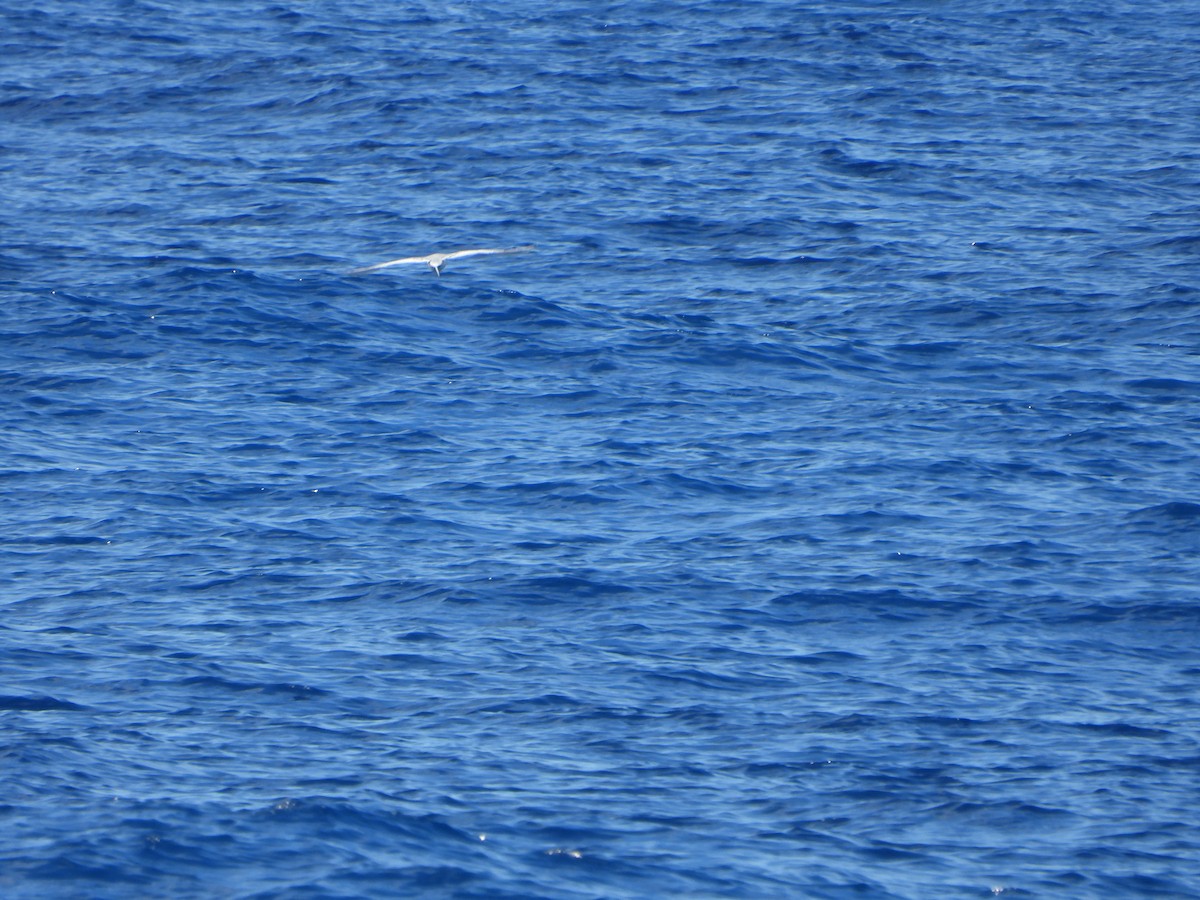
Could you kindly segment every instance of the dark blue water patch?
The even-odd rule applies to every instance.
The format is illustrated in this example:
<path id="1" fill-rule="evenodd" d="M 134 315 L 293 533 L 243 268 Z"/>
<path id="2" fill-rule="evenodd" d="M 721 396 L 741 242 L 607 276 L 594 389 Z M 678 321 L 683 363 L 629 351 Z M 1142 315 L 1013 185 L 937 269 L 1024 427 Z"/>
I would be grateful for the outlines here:
<path id="1" fill-rule="evenodd" d="M 73 711 L 86 709 L 84 707 L 69 701 L 47 696 L 0 696 L 0 709 L 7 710 L 36 711 Z"/>
<path id="2" fill-rule="evenodd" d="M 907 620 L 919 616 L 933 600 L 924 601 L 896 590 L 872 591 L 841 590 L 834 592 L 796 592 L 771 598 L 771 606 L 800 618 L 810 615 L 817 617 L 832 615 L 856 618 L 868 616 L 891 620 Z"/>
<path id="3" fill-rule="evenodd" d="M 1186 501 L 1173 501 L 1140 510 L 1130 514 L 1129 518 L 1134 521 L 1169 523 L 1177 523 L 1182 526 L 1186 526 L 1200 518 L 1200 504 Z"/>
<path id="4" fill-rule="evenodd" d="M 1127 386 L 1148 397 L 1152 402 L 1169 403 L 1184 401 L 1195 397 L 1200 391 L 1200 383 L 1178 379 L 1164 378 L 1144 378 L 1127 382 Z"/>
<path id="5" fill-rule="evenodd" d="M 276 694 L 285 695 L 294 700 L 308 700 L 326 696 L 329 692 L 309 685 L 291 684 L 269 684 L 232 681 L 214 676 L 195 676 L 183 680 L 182 685 L 188 687 L 201 687 L 207 692 L 215 691 L 229 691 L 237 693 L 249 692 L 268 696 Z"/>

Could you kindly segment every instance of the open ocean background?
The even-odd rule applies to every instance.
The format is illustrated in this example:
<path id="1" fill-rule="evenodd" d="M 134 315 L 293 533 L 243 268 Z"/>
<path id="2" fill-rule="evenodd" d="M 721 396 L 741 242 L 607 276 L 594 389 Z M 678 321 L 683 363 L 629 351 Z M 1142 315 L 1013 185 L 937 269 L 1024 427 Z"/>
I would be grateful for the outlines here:
<path id="1" fill-rule="evenodd" d="M 674 2 L 44 0 L 0 3 L 0 890 L 2 898 L 666 898 L 1200 897 L 1200 5 L 1182 2 Z M 351 276 L 349 268 L 433 250 L 525 244 L 537 252 Z"/>

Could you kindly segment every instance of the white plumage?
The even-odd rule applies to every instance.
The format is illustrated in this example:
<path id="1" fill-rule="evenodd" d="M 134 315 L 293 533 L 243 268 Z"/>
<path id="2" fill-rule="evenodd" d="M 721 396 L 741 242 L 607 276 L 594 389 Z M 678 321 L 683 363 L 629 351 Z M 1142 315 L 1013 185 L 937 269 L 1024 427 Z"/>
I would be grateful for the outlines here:
<path id="1" fill-rule="evenodd" d="M 371 272 L 398 265 L 420 263 L 427 263 L 439 277 L 442 268 L 447 261 L 479 255 L 506 254 L 533 251 L 534 245 L 526 245 L 512 248 L 493 248 L 467 249 L 443 253 L 434 253 L 422 256 L 407 257 L 383 262 L 351 270 L 348 274 L 353 275 L 365 274 Z"/>

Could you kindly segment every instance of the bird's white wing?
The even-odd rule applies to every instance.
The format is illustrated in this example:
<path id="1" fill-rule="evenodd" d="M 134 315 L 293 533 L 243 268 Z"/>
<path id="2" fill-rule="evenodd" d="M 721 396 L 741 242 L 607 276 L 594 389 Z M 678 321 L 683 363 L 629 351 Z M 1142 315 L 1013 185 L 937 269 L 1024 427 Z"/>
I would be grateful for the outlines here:
<path id="1" fill-rule="evenodd" d="M 410 257 L 392 260 L 350 270 L 347 274 L 352 275 L 363 274 L 398 265 L 418 263 L 429 263 L 430 256 L 422 256 L 420 257 Z"/>
<path id="2" fill-rule="evenodd" d="M 444 254 L 444 259 L 449 260 L 478 255 L 505 254 L 530 251 L 534 249 L 534 245 L 527 245 L 523 246 L 510 248 L 493 248 L 460 250 Z"/>

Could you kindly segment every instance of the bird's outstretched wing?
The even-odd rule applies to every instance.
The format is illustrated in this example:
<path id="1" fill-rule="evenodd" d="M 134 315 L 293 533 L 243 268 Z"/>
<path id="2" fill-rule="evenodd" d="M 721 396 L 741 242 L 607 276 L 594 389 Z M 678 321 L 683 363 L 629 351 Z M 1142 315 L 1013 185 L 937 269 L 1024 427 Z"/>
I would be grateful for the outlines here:
<path id="1" fill-rule="evenodd" d="M 347 274 L 352 275 L 364 274 L 378 270 L 402 264 L 423 263 L 428 263 L 430 259 L 429 255 L 419 257 L 410 257 L 392 260 L 350 270 Z"/>
<path id="2" fill-rule="evenodd" d="M 423 256 L 401 258 L 351 270 L 346 274 L 353 275 L 359 275 L 402 264 L 423 263 L 431 265 L 437 271 L 449 260 L 478 255 L 507 254 L 532 251 L 535 245 L 525 245 L 520 247 L 506 248 L 487 248 L 459 250 L 447 253 L 435 253 Z"/>
<path id="3" fill-rule="evenodd" d="M 449 260 L 478 255 L 505 254 L 533 251 L 535 245 L 525 245 L 520 247 L 503 248 L 469 249 L 456 251 L 444 254 L 444 260 Z"/>

